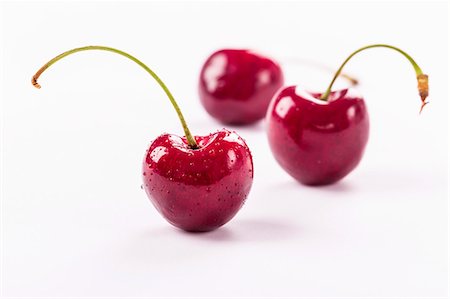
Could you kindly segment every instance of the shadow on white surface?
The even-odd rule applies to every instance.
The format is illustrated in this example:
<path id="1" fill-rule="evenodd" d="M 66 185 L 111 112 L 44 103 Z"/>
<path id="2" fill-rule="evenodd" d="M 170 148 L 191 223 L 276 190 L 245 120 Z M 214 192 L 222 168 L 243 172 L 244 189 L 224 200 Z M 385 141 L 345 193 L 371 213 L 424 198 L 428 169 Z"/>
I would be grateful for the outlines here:
<path id="1" fill-rule="evenodd" d="M 157 238 L 160 240 L 177 238 L 192 242 L 208 242 L 212 243 L 219 242 L 241 243 L 245 242 L 262 243 L 282 240 L 293 237 L 299 232 L 298 228 L 285 221 L 269 219 L 236 219 L 236 220 L 221 227 L 213 231 L 207 232 L 188 232 L 172 227 L 168 225 L 147 231 L 143 235 L 143 239 L 150 238 L 148 239 Z"/>
<path id="2" fill-rule="evenodd" d="M 351 194 L 363 192 L 372 194 L 383 193 L 403 192 L 405 189 L 423 191 L 429 190 L 440 184 L 445 184 L 448 174 L 442 171 L 441 175 L 437 175 L 436 171 L 408 171 L 400 167 L 397 169 L 388 169 L 382 170 L 366 169 L 362 169 L 335 183 L 330 185 L 318 186 L 312 186 L 304 185 L 291 178 L 278 182 L 266 187 L 270 189 L 275 188 L 279 190 L 297 190 L 300 192 L 316 193 L 319 195 L 322 193 L 328 193 L 337 195 L 342 194 Z"/>
<path id="3" fill-rule="evenodd" d="M 157 227 L 141 230 L 129 238 L 124 247 L 117 252 L 113 253 L 115 260 L 119 256 L 128 267 L 136 267 L 144 271 L 148 271 L 147 267 L 158 267 L 162 265 L 178 267 L 182 263 L 190 263 L 194 261 L 203 261 L 212 257 L 217 254 L 226 255 L 233 255 L 235 251 L 245 247 L 248 251 L 250 248 L 276 245 L 297 238 L 301 230 L 289 223 L 270 219 L 237 219 L 212 232 L 196 233 L 186 232 L 176 228 L 167 223 L 162 223 Z"/>
<path id="4" fill-rule="evenodd" d="M 342 180 L 336 183 L 328 185 L 316 186 L 305 185 L 298 182 L 293 179 L 289 178 L 289 179 L 278 183 L 273 186 L 270 186 L 270 188 L 277 188 L 280 190 L 290 190 L 297 189 L 300 191 L 304 190 L 311 191 L 325 192 L 336 193 L 349 193 L 353 191 L 355 186 L 350 181 Z"/>
<path id="5" fill-rule="evenodd" d="M 264 243 L 285 240 L 294 237 L 300 230 L 292 224 L 284 220 L 278 219 L 240 219 L 235 221 L 234 225 L 230 225 L 230 227 L 223 227 L 216 231 L 205 235 L 204 240 L 213 241 L 241 242 Z"/>

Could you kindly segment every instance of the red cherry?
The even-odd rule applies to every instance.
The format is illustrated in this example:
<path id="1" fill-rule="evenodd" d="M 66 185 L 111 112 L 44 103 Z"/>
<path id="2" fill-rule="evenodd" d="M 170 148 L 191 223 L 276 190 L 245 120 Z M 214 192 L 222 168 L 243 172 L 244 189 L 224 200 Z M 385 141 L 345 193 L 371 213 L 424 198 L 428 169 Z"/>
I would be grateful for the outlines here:
<path id="1" fill-rule="evenodd" d="M 275 97 L 271 104 L 267 117 L 269 143 L 274 156 L 281 166 L 293 177 L 304 184 L 313 185 L 329 184 L 337 181 L 347 175 L 357 166 L 361 159 L 368 139 L 369 129 L 369 120 L 364 100 L 356 95 L 350 89 L 332 93 L 328 101 L 319 100 L 321 94 L 312 94 L 292 86 L 284 89 Z"/>
<path id="2" fill-rule="evenodd" d="M 333 183 L 343 178 L 355 168 L 362 158 L 369 134 L 369 118 L 363 98 L 355 94 L 353 90 L 347 89 L 331 92 L 333 84 L 347 62 L 356 54 L 368 48 L 383 47 L 398 51 L 408 59 L 415 69 L 418 82 L 418 88 L 422 103 L 421 112 L 426 102 L 426 98 L 428 94 L 428 76 L 424 74 L 415 61 L 407 54 L 401 50 L 392 46 L 381 44 L 377 44 L 364 47 L 352 53 L 344 62 L 338 70 L 325 93 L 310 93 L 293 86 L 281 90 L 273 99 L 267 112 L 267 130 L 270 147 L 277 161 L 289 174 L 302 183 L 310 185 L 320 185 Z"/>
<path id="3" fill-rule="evenodd" d="M 239 210 L 243 205 L 250 191 L 253 179 L 253 166 L 251 153 L 244 140 L 235 133 L 224 129 L 218 132 L 205 137 L 192 136 L 179 107 L 169 90 L 160 78 L 149 68 L 138 59 L 125 52 L 113 48 L 101 46 L 88 46 L 67 51 L 52 59 L 41 68 L 32 78 L 32 83 L 36 88 L 40 88 L 38 78 L 44 71 L 56 62 L 71 54 L 88 50 L 99 50 L 112 52 L 123 56 L 133 61 L 146 70 L 157 82 L 165 92 L 177 113 L 185 133 L 185 137 L 163 134 L 151 143 L 143 163 L 143 172 L 144 188 L 149 198 L 160 213 L 172 224 L 182 229 L 190 231 L 209 231 L 217 228 L 228 222 Z"/>
<path id="4" fill-rule="evenodd" d="M 249 50 L 225 49 L 213 53 L 206 61 L 201 70 L 199 84 L 199 96 L 202 103 L 208 113 L 218 120 L 226 124 L 243 125 L 253 123 L 265 117 L 270 101 L 278 89 L 283 86 L 283 74 L 279 65 L 272 60 Z"/>
<path id="5" fill-rule="evenodd" d="M 190 148 L 186 139 L 173 135 L 165 134 L 158 137 L 150 146 L 143 163 L 143 171 L 144 189 L 158 211 L 173 225 L 188 231 L 207 231 L 215 229 L 226 223 L 239 211 L 248 195 L 253 181 L 253 171 L 252 156 L 245 142 L 235 133 L 224 129 L 216 133 L 203 137 L 195 137 L 200 148 L 195 150 Z"/>

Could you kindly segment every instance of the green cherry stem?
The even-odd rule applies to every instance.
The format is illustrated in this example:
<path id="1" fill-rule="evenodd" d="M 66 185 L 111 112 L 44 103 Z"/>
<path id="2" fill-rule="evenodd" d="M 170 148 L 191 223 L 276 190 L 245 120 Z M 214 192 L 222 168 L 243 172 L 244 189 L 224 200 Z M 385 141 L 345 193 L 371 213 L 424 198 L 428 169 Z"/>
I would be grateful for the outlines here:
<path id="1" fill-rule="evenodd" d="M 112 52 L 123 56 L 133 61 L 143 68 L 144 70 L 152 76 L 164 91 L 169 99 L 177 114 L 183 128 L 189 146 L 193 149 L 197 149 L 198 145 L 190 132 L 183 115 L 178 105 L 173 96 L 167 87 L 161 79 L 147 66 L 142 62 L 133 56 L 127 53 L 117 49 L 109 47 L 103 46 L 87 46 L 73 49 L 65 52 L 55 57 L 49 61 L 37 71 L 35 75 L 32 77 L 31 81 L 34 87 L 41 88 L 40 84 L 37 81 L 42 73 L 51 66 L 58 61 L 67 56 L 78 52 L 90 50 L 99 50 Z"/>
<path id="2" fill-rule="evenodd" d="M 334 83 L 344 67 L 351 58 L 358 53 L 367 49 L 372 48 L 382 47 L 391 49 L 396 51 L 402 54 L 406 58 L 407 58 L 413 67 L 415 71 L 418 82 L 418 86 L 419 94 L 421 98 L 422 104 L 420 111 L 420 113 L 426 104 L 427 104 L 426 99 L 428 95 L 428 75 L 424 74 L 421 69 L 411 56 L 402 50 L 396 47 L 390 45 L 384 44 L 372 44 L 374 45 L 369 45 L 361 48 L 355 51 L 344 61 L 335 74 L 325 93 L 323 93 L 320 99 L 326 101 L 327 101 Z"/>

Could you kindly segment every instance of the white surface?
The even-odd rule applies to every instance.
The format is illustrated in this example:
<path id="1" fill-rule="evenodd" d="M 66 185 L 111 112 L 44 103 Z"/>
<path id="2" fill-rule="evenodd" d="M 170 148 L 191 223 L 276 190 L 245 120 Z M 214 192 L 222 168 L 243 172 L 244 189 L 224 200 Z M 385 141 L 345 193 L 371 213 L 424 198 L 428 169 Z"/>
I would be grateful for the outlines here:
<path id="1" fill-rule="evenodd" d="M 2 86 L 0 90 L 2 105 L 2 296 L 40 296 L 44 297 L 85 296 L 149 297 L 174 296 L 358 297 L 411 296 L 419 297 L 448 296 L 448 82 L 448 18 L 448 3 L 258 3 L 85 3 L 2 3 Z M 141 160 L 150 141 L 163 132 L 182 133 L 175 114 L 163 93 L 142 70 L 122 57 L 105 52 L 83 52 L 60 62 L 41 77 L 42 90 L 31 87 L 30 76 L 48 59 L 70 48 L 92 44 L 109 45 L 130 52 L 151 66 L 163 78 L 178 100 L 194 134 L 206 134 L 223 126 L 209 117 L 199 103 L 196 90 L 199 67 L 211 52 L 222 47 L 246 47 L 266 52 L 283 63 L 288 84 L 300 84 L 312 89 L 324 89 L 333 74 L 313 67 L 309 60 L 335 69 L 350 52 L 363 45 L 380 42 L 394 44 L 409 52 L 430 76 L 430 105 L 418 117 L 419 101 L 412 67 L 397 53 L 385 49 L 369 50 L 354 58 L 345 70 L 361 80 L 360 92 L 365 95 L 371 116 L 371 138 L 363 161 L 355 171 L 341 182 L 330 187 L 312 188 L 299 185 L 280 169 L 272 157 L 267 144 L 263 122 L 249 128 L 235 128 L 252 148 L 256 173 L 253 188 L 246 205 L 228 225 L 214 232 L 203 234 L 188 234 L 171 227 L 153 208 L 140 187 Z"/>

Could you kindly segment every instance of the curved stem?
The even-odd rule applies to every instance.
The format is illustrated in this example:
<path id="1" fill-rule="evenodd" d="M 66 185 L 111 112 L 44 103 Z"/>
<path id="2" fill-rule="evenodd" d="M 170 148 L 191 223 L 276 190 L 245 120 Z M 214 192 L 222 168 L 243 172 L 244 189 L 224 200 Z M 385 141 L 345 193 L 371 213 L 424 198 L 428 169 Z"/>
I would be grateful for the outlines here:
<path id="1" fill-rule="evenodd" d="M 371 48 L 382 47 L 391 49 L 396 51 L 402 54 L 406 58 L 407 58 L 413 67 L 418 81 L 418 87 L 422 102 L 421 112 L 423 108 L 428 102 L 425 101 L 428 94 L 428 76 L 424 74 L 421 69 L 411 56 L 402 50 L 396 47 L 390 45 L 384 44 L 372 44 L 374 45 L 369 45 L 361 48 L 355 51 L 349 56 L 345 60 L 339 68 L 335 74 L 325 93 L 323 93 L 320 99 L 326 101 L 327 101 L 334 83 L 344 67 L 351 58 L 358 53 L 367 49 Z"/>
<path id="2" fill-rule="evenodd" d="M 127 53 L 117 49 L 109 47 L 101 46 L 87 46 L 73 49 L 65 52 L 55 57 L 48 62 L 38 70 L 31 80 L 32 84 L 37 88 L 41 88 L 41 85 L 37 81 L 42 73 L 52 65 L 61 59 L 67 56 L 78 52 L 90 50 L 100 50 L 112 52 L 123 56 L 133 61 L 143 68 L 144 70 L 152 76 L 164 91 L 175 109 L 182 126 L 189 145 L 193 149 L 199 148 L 189 129 L 178 105 L 173 96 L 167 87 L 161 79 L 147 66 L 142 62 L 133 56 Z"/>

